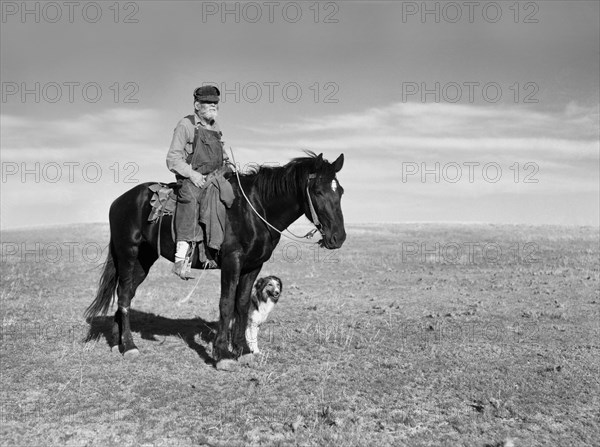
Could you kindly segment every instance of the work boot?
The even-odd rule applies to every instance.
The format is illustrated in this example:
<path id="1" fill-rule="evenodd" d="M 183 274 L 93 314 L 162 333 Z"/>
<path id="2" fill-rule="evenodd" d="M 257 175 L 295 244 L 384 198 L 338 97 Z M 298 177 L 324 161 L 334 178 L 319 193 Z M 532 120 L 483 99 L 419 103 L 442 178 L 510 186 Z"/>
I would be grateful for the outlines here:
<path id="1" fill-rule="evenodd" d="M 189 251 L 190 245 L 187 241 L 178 241 L 176 246 L 176 250 L 174 264 L 172 270 L 172 272 L 181 278 L 185 280 L 193 278 L 190 274 L 191 268 L 190 255 Z"/>
<path id="2" fill-rule="evenodd" d="M 189 264 L 189 262 L 185 260 L 181 261 L 176 261 L 173 265 L 172 272 L 184 280 L 193 279 L 193 276 L 190 275 L 191 271 Z"/>

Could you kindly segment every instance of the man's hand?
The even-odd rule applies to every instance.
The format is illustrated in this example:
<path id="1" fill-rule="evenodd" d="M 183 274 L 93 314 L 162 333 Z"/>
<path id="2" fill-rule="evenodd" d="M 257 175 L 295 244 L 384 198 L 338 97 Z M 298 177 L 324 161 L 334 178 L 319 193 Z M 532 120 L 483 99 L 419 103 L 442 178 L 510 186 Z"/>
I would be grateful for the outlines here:
<path id="1" fill-rule="evenodd" d="M 189 178 L 195 186 L 200 188 L 204 185 L 206 178 L 207 177 L 203 175 L 196 171 L 192 171 L 190 176 Z"/>

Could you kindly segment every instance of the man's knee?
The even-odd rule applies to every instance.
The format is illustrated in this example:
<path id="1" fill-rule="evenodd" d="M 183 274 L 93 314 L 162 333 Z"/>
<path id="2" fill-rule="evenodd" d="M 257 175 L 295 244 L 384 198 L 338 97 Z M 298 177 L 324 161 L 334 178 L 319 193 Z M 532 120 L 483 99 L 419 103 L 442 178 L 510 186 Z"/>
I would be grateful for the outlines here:
<path id="1" fill-rule="evenodd" d="M 180 187 L 177 195 L 177 199 L 178 203 L 185 204 L 194 202 L 199 192 L 199 188 L 195 187 L 192 182 L 186 179 L 183 182 Z"/>

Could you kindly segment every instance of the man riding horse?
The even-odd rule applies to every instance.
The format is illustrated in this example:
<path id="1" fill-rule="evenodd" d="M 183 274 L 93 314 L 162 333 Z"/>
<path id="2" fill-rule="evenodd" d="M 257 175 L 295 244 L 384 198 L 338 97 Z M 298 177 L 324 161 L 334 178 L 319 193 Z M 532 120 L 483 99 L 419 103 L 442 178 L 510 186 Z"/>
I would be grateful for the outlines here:
<path id="1" fill-rule="evenodd" d="M 269 260 L 279 242 L 283 231 L 303 215 L 315 225 L 322 237 L 318 244 L 327 249 L 339 249 L 346 239 L 341 200 L 344 191 L 337 177 L 344 164 L 344 154 L 331 163 L 312 151 L 279 167 L 261 166 L 253 171 L 226 179 L 227 162 L 216 121 L 219 89 L 206 86 L 194 90 L 195 114 L 182 119 L 176 128 L 166 164 L 178 177 L 178 207 L 175 213 L 176 238 L 171 231 L 172 216 L 167 214 L 160 219 L 150 219 L 157 181 L 137 185 L 114 200 L 109 209 L 110 238 L 108 253 L 95 298 L 85 312 L 86 318 L 107 314 L 117 294 L 118 301 L 109 342 L 111 348 L 129 357 L 139 354 L 133 338 L 130 319 L 132 299 L 153 265 L 161 256 L 175 263 L 175 274 L 187 279 L 186 257 L 191 259 L 191 268 L 210 268 L 206 252 L 213 257 L 221 271 L 221 285 L 217 334 L 213 345 L 212 356 L 217 369 L 224 369 L 247 350 L 246 330 L 253 286 L 265 262 Z M 203 239 L 213 252 L 205 249 L 204 242 L 196 253 L 192 248 Z"/>
<path id="2" fill-rule="evenodd" d="M 222 134 L 216 120 L 218 115 L 219 89 L 213 86 L 203 86 L 195 89 L 193 94 L 195 113 L 180 120 L 174 130 L 173 138 L 166 158 L 167 168 L 175 174 L 178 183 L 177 204 L 175 218 L 176 252 L 172 272 L 183 279 L 189 279 L 190 266 L 189 259 L 197 243 L 200 259 L 206 261 L 209 267 L 215 268 L 214 251 L 200 243 L 206 239 L 203 230 L 199 223 L 199 203 L 206 188 L 209 174 L 219 172 L 228 166 L 228 158 L 223 149 Z"/>

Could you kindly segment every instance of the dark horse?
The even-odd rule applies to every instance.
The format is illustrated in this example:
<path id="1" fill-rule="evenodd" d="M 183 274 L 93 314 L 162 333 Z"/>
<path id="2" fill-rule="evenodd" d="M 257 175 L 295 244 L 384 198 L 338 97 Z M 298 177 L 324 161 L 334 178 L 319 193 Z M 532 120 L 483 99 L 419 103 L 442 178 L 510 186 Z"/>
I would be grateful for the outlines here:
<path id="1" fill-rule="evenodd" d="M 151 208 L 150 201 L 153 193 L 148 187 L 153 183 L 144 183 L 133 188 L 116 199 L 110 207 L 109 218 L 111 235 L 108 255 L 95 299 L 85 312 L 87 318 L 100 314 L 107 315 L 116 290 L 118 297 L 118 308 L 114 316 L 112 349 L 118 348 L 125 356 L 139 353 L 132 337 L 129 318 L 130 304 L 138 287 L 144 280 L 159 254 L 173 262 L 175 247 L 171 232 L 171 216 L 164 216 L 162 224 L 147 222 Z M 250 174 L 240 175 L 242 188 L 258 213 L 277 229 L 283 231 L 303 214 L 317 225 L 323 237 L 319 243 L 327 249 L 341 248 L 346 236 L 340 200 L 344 190 L 335 177 L 343 165 L 343 153 L 332 164 L 322 158 L 322 154 L 307 153 L 307 157 L 296 158 L 281 167 L 260 167 Z M 247 347 L 244 335 L 252 286 L 264 263 L 269 260 L 282 235 L 268 226 L 257 216 L 241 193 L 237 178 L 234 174 L 229 179 L 236 197 L 231 207 L 227 211 L 224 241 L 216 258 L 221 274 L 220 317 L 216 339 L 213 346 L 213 356 L 216 362 L 224 358 L 239 357 Z M 203 263 L 198 261 L 197 252 L 191 264 L 195 268 L 203 268 Z M 231 339 L 234 353 L 227 348 Z"/>

